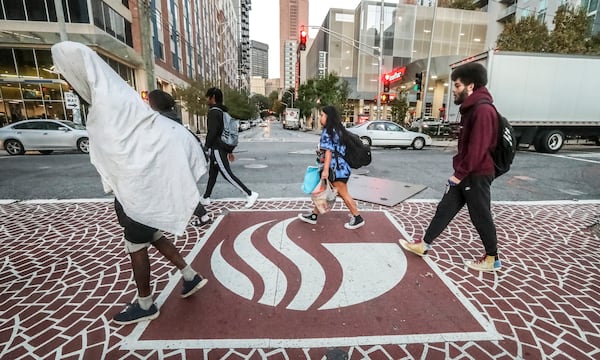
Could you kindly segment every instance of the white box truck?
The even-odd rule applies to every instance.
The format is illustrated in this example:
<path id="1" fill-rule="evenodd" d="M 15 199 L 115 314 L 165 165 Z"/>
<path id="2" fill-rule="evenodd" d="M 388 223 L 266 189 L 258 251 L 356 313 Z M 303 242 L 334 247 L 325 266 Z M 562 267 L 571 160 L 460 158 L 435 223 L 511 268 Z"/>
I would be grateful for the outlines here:
<path id="1" fill-rule="evenodd" d="M 507 118 L 514 128 L 519 148 L 528 148 L 531 144 L 539 152 L 555 153 L 560 150 L 567 138 L 580 138 L 592 140 L 600 145 L 600 98 L 596 89 L 600 75 L 600 57 L 556 54 L 506 52 L 490 50 L 490 51 L 471 57 L 450 65 L 451 71 L 459 65 L 470 62 L 480 62 L 488 69 L 488 87 L 498 111 Z M 458 106 L 453 104 L 453 99 L 450 91 L 449 120 L 457 119 Z"/>
<path id="2" fill-rule="evenodd" d="M 300 113 L 299 109 L 295 108 L 286 108 L 284 112 L 284 117 L 282 125 L 284 129 L 292 129 L 296 130 L 300 129 L 299 113 Z"/>

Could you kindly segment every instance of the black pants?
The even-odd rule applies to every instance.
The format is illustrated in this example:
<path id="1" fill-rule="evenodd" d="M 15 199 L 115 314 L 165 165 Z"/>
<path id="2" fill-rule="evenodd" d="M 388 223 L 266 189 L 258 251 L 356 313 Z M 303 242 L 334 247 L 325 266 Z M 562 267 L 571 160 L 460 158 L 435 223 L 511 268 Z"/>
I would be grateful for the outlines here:
<path id="1" fill-rule="evenodd" d="M 426 232 L 423 240 L 430 245 L 441 233 L 466 203 L 471 220 L 477 231 L 483 243 L 487 255 L 493 256 L 497 256 L 497 238 L 496 231 L 491 212 L 491 198 L 490 189 L 494 175 L 484 176 L 471 175 L 464 179 L 461 183 L 456 186 L 449 187 L 437 207 L 436 212 Z"/>
<path id="2" fill-rule="evenodd" d="M 213 148 L 210 154 L 209 163 L 209 177 L 207 186 L 204 194 L 204 198 L 209 198 L 211 195 L 219 172 L 232 185 L 248 195 L 251 195 L 251 191 L 232 173 L 228 158 L 228 153 L 221 149 Z"/>

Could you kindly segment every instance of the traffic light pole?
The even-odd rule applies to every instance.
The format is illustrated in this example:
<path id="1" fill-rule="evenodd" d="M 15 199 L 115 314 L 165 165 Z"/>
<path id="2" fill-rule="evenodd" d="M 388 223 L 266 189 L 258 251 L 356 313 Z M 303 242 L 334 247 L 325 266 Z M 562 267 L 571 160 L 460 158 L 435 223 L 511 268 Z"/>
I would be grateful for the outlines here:
<path id="1" fill-rule="evenodd" d="M 425 110 L 424 112 L 426 101 L 426 97 L 428 89 L 428 81 L 430 77 L 430 69 L 432 53 L 434 34 L 436 19 L 437 6 L 437 2 L 435 2 L 434 5 L 432 25 L 430 42 L 429 47 L 429 51 L 427 60 L 427 64 L 423 91 L 421 111 L 421 118 L 425 118 Z"/>
<path id="2" fill-rule="evenodd" d="M 377 115 L 376 119 L 381 119 L 382 117 L 381 101 L 382 85 L 382 66 L 383 58 L 382 60 L 383 40 L 384 18 L 384 0 L 381 1 L 380 16 L 379 43 L 378 56 L 378 66 L 377 89 Z"/>

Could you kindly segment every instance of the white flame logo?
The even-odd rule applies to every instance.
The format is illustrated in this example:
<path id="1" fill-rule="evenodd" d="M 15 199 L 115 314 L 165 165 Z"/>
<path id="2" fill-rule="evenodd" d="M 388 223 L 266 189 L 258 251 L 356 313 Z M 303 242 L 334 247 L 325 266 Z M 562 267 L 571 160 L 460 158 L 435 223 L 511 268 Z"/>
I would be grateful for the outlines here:
<path id="1" fill-rule="evenodd" d="M 354 305 L 374 299 L 395 287 L 405 275 L 407 266 L 406 258 L 397 243 L 329 243 L 323 245 L 337 261 L 342 270 L 342 278 L 341 283 L 331 298 L 317 309 L 324 310 Z M 271 246 L 295 265 L 300 273 L 301 279 L 298 290 L 285 308 L 291 310 L 306 310 L 315 304 L 327 286 L 327 272 L 319 261 L 287 236 L 287 227 L 296 217 L 280 221 L 272 226 L 267 233 L 267 240 Z M 265 289 L 258 300 L 260 304 L 276 307 L 280 304 L 288 291 L 288 277 L 285 272 L 253 245 L 251 239 L 256 230 L 276 220 L 271 220 L 256 224 L 244 230 L 235 238 L 233 246 L 235 253 L 260 275 Z M 220 242 L 211 256 L 211 266 L 215 277 L 221 284 L 234 293 L 251 301 L 255 296 L 256 287 L 247 275 L 241 272 L 225 260 L 221 253 L 223 241 Z"/>

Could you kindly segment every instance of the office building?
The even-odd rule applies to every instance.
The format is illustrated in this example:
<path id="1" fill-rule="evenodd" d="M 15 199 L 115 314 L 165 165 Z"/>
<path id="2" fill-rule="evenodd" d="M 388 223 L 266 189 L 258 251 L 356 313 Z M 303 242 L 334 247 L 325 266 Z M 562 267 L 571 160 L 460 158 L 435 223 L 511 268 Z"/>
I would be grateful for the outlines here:
<path id="1" fill-rule="evenodd" d="M 300 26 L 304 26 L 308 32 L 308 25 L 309 0 L 280 0 L 280 33 L 280 69 L 281 87 L 287 89 L 294 86 L 299 80 L 296 79 L 299 75 L 296 64 L 296 52 L 299 39 Z M 290 58 L 292 52 L 294 52 L 294 58 Z"/>
<path id="2" fill-rule="evenodd" d="M 251 58 L 251 77 L 260 77 L 266 79 L 268 78 L 268 60 L 269 48 L 268 44 L 252 40 L 250 43 L 251 53 L 250 60 Z"/>

